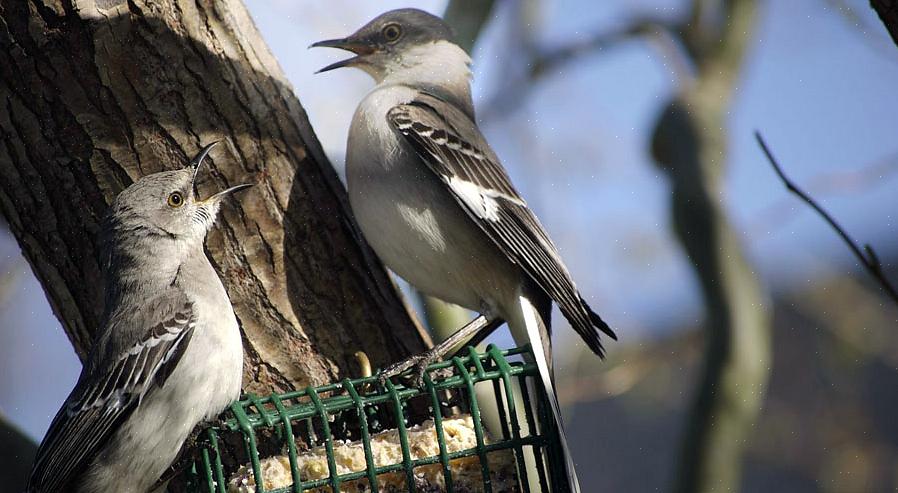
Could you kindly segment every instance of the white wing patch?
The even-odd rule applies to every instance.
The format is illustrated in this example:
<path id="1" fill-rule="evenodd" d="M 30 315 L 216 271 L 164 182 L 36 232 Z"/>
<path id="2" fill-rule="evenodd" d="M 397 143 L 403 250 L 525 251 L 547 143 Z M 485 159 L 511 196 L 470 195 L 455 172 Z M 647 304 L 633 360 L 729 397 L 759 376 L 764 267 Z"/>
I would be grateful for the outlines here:
<path id="1" fill-rule="evenodd" d="M 445 178 L 453 191 L 478 217 L 495 222 L 499 220 L 499 209 L 500 205 L 496 199 L 502 199 L 523 206 L 526 204 L 521 200 L 507 195 L 493 189 L 484 188 L 472 182 L 464 180 L 456 176 L 446 176 Z"/>
<path id="2" fill-rule="evenodd" d="M 397 204 L 398 209 L 400 214 L 405 220 L 409 226 L 418 231 L 422 238 L 436 250 L 441 251 L 446 251 L 446 242 L 431 209 L 420 210 L 416 210 L 404 204 Z"/>

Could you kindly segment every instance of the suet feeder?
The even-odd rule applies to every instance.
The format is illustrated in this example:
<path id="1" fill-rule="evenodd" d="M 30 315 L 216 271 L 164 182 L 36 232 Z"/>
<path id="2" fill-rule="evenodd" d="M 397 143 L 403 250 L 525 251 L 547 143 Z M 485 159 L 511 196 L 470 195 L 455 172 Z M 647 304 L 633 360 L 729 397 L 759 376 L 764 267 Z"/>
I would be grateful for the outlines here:
<path id="1" fill-rule="evenodd" d="M 568 492 L 559 439 L 535 365 L 524 361 L 528 347 L 504 351 L 492 345 L 482 354 L 470 346 L 464 355 L 428 367 L 421 389 L 388 382 L 382 386 L 374 376 L 260 398 L 250 395 L 230 406 L 222 423 L 204 431 L 197 442 L 198 456 L 188 476 L 188 489 L 193 492 L 216 493 L 244 492 L 269 493 L 334 492 Z"/>

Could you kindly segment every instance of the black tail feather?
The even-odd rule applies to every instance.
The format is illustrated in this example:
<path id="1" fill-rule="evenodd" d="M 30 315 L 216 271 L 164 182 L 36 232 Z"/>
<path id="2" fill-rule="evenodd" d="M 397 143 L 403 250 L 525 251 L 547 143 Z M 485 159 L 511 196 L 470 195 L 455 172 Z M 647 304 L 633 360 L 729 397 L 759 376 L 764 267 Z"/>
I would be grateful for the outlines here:
<path id="1" fill-rule="evenodd" d="M 608 336 L 615 341 L 619 340 L 616 334 L 604 320 L 587 305 L 584 302 L 584 308 L 588 311 L 592 324 L 602 332 Z"/>
<path id="2" fill-rule="evenodd" d="M 601 317 L 593 311 L 583 299 L 578 297 L 580 302 L 579 306 L 575 305 L 573 307 L 560 304 L 562 312 L 568 320 L 574 329 L 593 352 L 601 358 L 604 358 L 605 351 L 600 339 L 599 331 L 616 341 L 617 336 L 607 323 L 603 321 Z"/>

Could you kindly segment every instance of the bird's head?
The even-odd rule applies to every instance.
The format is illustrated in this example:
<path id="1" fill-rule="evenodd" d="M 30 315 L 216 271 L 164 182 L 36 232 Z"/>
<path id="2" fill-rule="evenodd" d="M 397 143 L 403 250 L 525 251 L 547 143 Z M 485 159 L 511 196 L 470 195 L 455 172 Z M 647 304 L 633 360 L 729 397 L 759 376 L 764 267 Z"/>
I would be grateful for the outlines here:
<path id="1" fill-rule="evenodd" d="M 445 64 L 447 69 L 452 69 L 459 64 L 467 71 L 470 60 L 461 48 L 454 43 L 452 30 L 441 18 L 417 9 L 407 8 L 387 12 L 377 17 L 352 34 L 347 37 L 316 42 L 310 47 L 330 47 L 351 51 L 355 56 L 329 65 L 318 71 L 319 73 L 345 67 L 356 67 L 366 72 L 379 82 L 383 80 L 392 73 L 404 70 L 414 70 L 424 64 L 429 65 L 424 69 L 434 72 L 440 72 L 440 64 Z"/>
<path id="2" fill-rule="evenodd" d="M 183 169 L 155 173 L 142 177 L 119 194 L 112 204 L 107 225 L 107 233 L 113 236 L 124 236 L 175 240 L 182 242 L 201 244 L 207 232 L 215 221 L 222 199 L 232 193 L 252 185 L 246 184 L 238 185 L 219 192 L 205 199 L 199 199 L 194 192 L 194 185 L 204 160 L 216 143 L 204 147 Z"/>

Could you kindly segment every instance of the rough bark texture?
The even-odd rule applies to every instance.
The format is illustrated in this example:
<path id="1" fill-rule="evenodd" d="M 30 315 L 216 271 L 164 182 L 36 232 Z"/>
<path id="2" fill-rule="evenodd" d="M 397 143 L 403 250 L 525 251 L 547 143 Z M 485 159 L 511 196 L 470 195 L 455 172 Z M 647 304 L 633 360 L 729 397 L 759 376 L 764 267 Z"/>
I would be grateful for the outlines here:
<path id="1" fill-rule="evenodd" d="M 744 451 L 763 401 L 770 369 L 770 319 L 765 307 L 767 300 L 740 244 L 738 235 L 729 223 L 720 192 L 726 160 L 726 131 L 729 101 L 754 22 L 756 6 L 752 0 L 696 0 L 688 23 L 681 33 L 683 43 L 697 71 L 694 79 L 684 82 L 681 92 L 671 100 L 657 122 L 653 139 L 653 152 L 659 167 L 667 173 L 672 184 L 672 210 L 674 230 L 693 265 L 700 282 L 707 312 L 705 323 L 707 330 L 703 372 L 685 431 L 674 492 L 682 493 L 739 491 Z"/>
<path id="2" fill-rule="evenodd" d="M 350 214 L 343 187 L 324 155 L 298 100 L 239 0 L 28 0 L 0 0 L 0 207 L 79 355 L 85 357 L 102 313 L 102 290 L 97 260 L 97 227 L 112 198 L 133 180 L 148 173 L 180 167 L 203 145 L 218 139 L 224 140 L 212 153 L 205 182 L 199 185 L 201 196 L 248 179 L 259 184 L 223 207 L 219 225 L 210 235 L 206 247 L 227 288 L 243 330 L 246 362 L 245 390 L 260 393 L 317 383 L 357 373 L 354 351 L 364 350 L 376 367 L 425 348 L 424 337 L 410 316 L 386 273 L 362 239 Z"/>
<path id="3" fill-rule="evenodd" d="M 896 45 L 898 45 L 898 0 L 870 0 L 871 7 L 875 10 L 891 36 Z"/>

